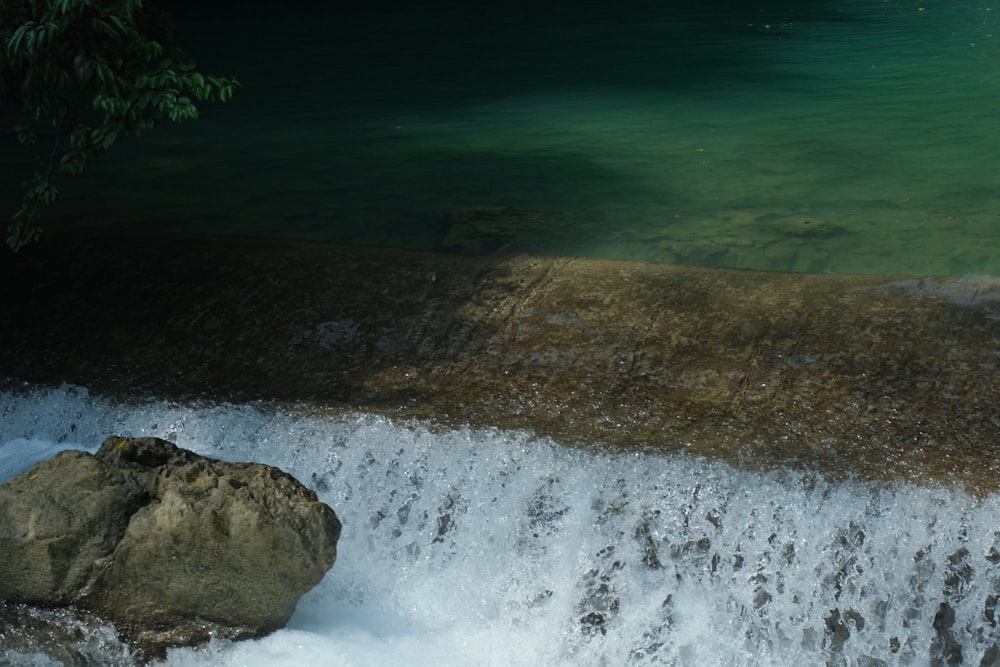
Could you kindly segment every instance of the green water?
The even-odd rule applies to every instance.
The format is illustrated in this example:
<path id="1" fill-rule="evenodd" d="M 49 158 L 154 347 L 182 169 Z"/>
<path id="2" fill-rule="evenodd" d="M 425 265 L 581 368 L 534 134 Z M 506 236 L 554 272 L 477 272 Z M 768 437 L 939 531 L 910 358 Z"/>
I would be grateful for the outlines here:
<path id="1" fill-rule="evenodd" d="M 438 3 L 418 9 L 397 3 L 351 12 L 329 8 L 329 3 L 258 5 L 237 16 L 201 8 L 177 11 L 181 35 L 205 71 L 234 75 L 245 84 L 231 104 L 206 106 L 199 122 L 161 129 L 120 147 L 71 187 L 49 224 L 150 226 L 175 231 L 294 237 L 358 244 L 474 252 L 516 251 L 640 259 L 743 268 L 837 272 L 1000 275 L 1000 8 L 985 0 L 732 2 L 608 2 Z"/>

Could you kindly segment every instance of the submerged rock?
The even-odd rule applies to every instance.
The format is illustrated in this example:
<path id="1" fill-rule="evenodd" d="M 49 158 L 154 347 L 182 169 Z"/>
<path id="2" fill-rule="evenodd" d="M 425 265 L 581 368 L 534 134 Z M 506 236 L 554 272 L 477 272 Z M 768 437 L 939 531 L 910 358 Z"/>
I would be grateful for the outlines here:
<path id="1" fill-rule="evenodd" d="M 289 474 L 264 464 L 224 462 L 203 457 L 156 438 L 124 438 L 114 436 L 107 438 L 95 456 L 81 451 L 64 451 L 0 486 L 0 600 L 50 607 L 74 606 L 95 611 L 116 624 L 140 657 L 159 657 L 168 646 L 199 644 L 213 637 L 235 639 L 258 636 L 281 627 L 290 617 L 300 596 L 315 585 L 334 563 L 341 525 L 333 510 Z"/>
<path id="2" fill-rule="evenodd" d="M 487 206 L 455 210 L 448 215 L 446 232 L 440 243 L 440 250 L 473 255 L 495 255 L 515 252 L 526 247 L 550 244 L 553 237 L 569 239 L 580 232 L 581 227 L 592 227 L 592 222 L 578 215 L 569 215 L 561 211 L 528 209 L 512 207 L 491 207 Z"/>
<path id="3" fill-rule="evenodd" d="M 830 221 L 805 215 L 791 215 L 767 214 L 757 218 L 757 221 L 765 225 L 776 232 L 794 237 L 824 237 L 849 233 L 848 229 L 842 225 L 836 224 Z"/>
<path id="4" fill-rule="evenodd" d="M 119 638 L 115 628 L 99 616 L 77 608 L 44 609 L 24 604 L 11 604 L 0 602 L 0 666 L 34 666 L 91 667 L 98 664 L 104 667 L 132 667 L 136 661 L 128 645 Z"/>

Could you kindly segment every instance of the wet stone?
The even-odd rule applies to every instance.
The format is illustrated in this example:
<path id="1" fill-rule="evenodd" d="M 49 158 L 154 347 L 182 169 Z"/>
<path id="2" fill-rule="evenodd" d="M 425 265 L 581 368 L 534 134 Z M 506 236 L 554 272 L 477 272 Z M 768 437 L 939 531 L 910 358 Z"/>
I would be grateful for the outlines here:
<path id="1" fill-rule="evenodd" d="M 567 444 L 650 451 L 684 451 L 749 467 L 815 470 L 826 476 L 954 484 L 982 494 L 1000 487 L 1000 382 L 998 279 L 777 273 L 715 269 L 655 263 L 520 255 L 490 247 L 485 255 L 410 252 L 287 241 L 52 234 L 44 242 L 4 260 L 0 272 L 8 284 L 32 285 L 32 290 L 10 290 L 0 309 L 0 359 L 5 386 L 73 383 L 124 401 L 150 397 L 184 400 L 275 401 L 420 419 L 444 427 L 467 425 L 530 430 Z M 548 213 L 480 210 L 455 216 L 456 231 L 473 226 L 500 238 L 508 219 Z"/>

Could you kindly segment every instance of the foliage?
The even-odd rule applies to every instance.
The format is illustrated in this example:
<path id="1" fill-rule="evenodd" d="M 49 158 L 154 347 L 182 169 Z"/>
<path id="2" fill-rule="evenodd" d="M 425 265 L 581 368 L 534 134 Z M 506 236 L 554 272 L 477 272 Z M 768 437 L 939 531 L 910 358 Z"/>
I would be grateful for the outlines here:
<path id="1" fill-rule="evenodd" d="M 108 150 L 118 138 L 166 120 L 177 122 L 198 117 L 195 101 L 229 100 L 238 81 L 200 73 L 189 56 L 176 44 L 168 15 L 139 0 L 0 0 L 0 106 L 13 109 L 18 123 L 13 131 L 17 142 L 33 150 L 39 163 L 31 179 L 25 183 L 21 206 L 13 215 L 6 243 L 15 250 L 38 238 L 39 209 L 53 202 L 60 195 L 53 178 L 56 174 L 81 174 L 90 159 Z"/>

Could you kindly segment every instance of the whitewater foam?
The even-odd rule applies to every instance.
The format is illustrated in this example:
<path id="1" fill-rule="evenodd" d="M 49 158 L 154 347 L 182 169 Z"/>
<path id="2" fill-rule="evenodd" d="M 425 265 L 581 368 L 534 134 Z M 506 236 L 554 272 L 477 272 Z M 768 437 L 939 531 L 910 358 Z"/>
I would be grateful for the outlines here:
<path id="1" fill-rule="evenodd" d="M 260 640 L 170 651 L 168 665 L 621 665 L 956 664 L 975 664 L 998 653 L 1000 638 L 994 614 L 1000 587 L 1000 508 L 997 497 L 975 498 L 957 490 L 847 481 L 832 484 L 809 472 L 750 473 L 719 462 L 679 455 L 611 454 L 567 448 L 526 433 L 462 429 L 441 433 L 368 415 L 331 417 L 248 405 L 113 404 L 75 388 L 0 397 L 0 478 L 14 474 L 63 447 L 93 448 L 108 434 L 160 436 L 209 456 L 265 462 L 290 471 L 336 509 L 344 524 L 338 560 L 326 578 L 302 599 L 288 627 Z"/>

